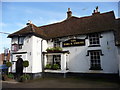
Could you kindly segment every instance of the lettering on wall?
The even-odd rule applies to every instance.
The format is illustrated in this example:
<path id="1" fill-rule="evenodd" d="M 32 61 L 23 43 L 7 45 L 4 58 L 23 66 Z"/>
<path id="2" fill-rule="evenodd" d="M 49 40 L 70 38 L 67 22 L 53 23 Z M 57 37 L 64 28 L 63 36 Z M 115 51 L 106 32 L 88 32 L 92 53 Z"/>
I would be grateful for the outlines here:
<path id="1" fill-rule="evenodd" d="M 68 40 L 62 43 L 62 47 L 66 47 L 77 46 L 85 46 L 85 39 L 72 39 Z"/>

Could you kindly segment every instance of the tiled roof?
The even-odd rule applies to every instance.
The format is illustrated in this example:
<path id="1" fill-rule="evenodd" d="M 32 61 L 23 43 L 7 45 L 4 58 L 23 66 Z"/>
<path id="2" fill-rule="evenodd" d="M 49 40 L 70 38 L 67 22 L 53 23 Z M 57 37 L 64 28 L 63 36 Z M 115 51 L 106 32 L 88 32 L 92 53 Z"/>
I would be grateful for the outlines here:
<path id="1" fill-rule="evenodd" d="M 80 18 L 76 17 L 72 17 L 63 21 L 62 22 L 49 25 L 39 27 L 47 36 L 48 39 L 53 38 L 66 36 L 70 35 L 85 34 L 89 33 L 98 32 L 109 30 L 114 30 L 115 24 L 115 18 L 114 13 L 112 10 L 111 12 L 103 13 L 101 14 L 97 13 L 91 16 L 84 17 Z"/>
<path id="2" fill-rule="evenodd" d="M 42 38 L 45 38 L 46 36 L 44 32 L 43 34 L 43 31 L 39 28 L 33 24 L 29 24 L 29 25 L 22 29 L 9 35 L 8 36 L 8 37 L 21 36 L 26 36 L 28 34 L 33 34 L 38 36 Z"/>
<path id="3" fill-rule="evenodd" d="M 111 30 L 116 30 L 114 31 L 118 32 L 117 28 L 115 28 L 116 24 L 116 20 L 114 14 L 114 12 L 112 11 L 104 13 L 99 13 L 99 12 L 94 14 L 90 16 L 82 17 L 81 18 L 72 16 L 72 17 L 61 22 L 47 25 L 38 27 L 33 24 L 31 24 L 24 28 L 14 33 L 9 35 L 8 37 L 18 36 L 23 35 L 32 34 L 42 37 L 40 38 L 49 39 L 54 38 L 67 36 L 72 35 L 87 34 L 91 33 L 100 32 Z M 116 36 L 119 36 L 116 38 L 119 38 L 120 38 L 120 34 Z M 120 43 L 120 40 L 118 39 L 119 41 Z"/>

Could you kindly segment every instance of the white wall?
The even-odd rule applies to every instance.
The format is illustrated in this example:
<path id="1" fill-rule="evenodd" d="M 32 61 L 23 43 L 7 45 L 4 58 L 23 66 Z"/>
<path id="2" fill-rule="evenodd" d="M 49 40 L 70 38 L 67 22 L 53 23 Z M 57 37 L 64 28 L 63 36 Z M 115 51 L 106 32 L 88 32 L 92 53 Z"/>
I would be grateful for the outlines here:
<path id="1" fill-rule="evenodd" d="M 32 44 L 32 39 L 30 35 L 29 35 L 25 37 L 23 47 L 22 45 L 22 49 L 20 49 L 16 52 L 28 52 L 26 54 L 22 53 L 24 54 L 13 54 L 11 58 L 12 61 L 16 61 L 17 61 L 17 57 L 15 56 L 20 55 L 21 55 L 23 60 L 24 62 L 24 60 L 28 60 L 29 62 L 29 66 L 28 66 L 26 71 L 27 73 L 31 73 L 32 71 L 32 58 L 33 58 L 31 54 L 32 52 L 32 47 L 31 49 L 32 45 L 31 42 Z M 13 37 L 15 38 L 12 38 L 12 42 L 10 43 L 14 44 L 14 43 L 18 44 L 18 40 L 17 37 Z M 12 72 L 15 72 L 15 69 L 14 69 L 16 65 L 16 63 L 14 62 L 14 64 L 12 66 Z M 26 55 L 25 57 L 23 56 Z M 25 71 L 25 70 L 24 69 L 24 71 Z"/>
<path id="2" fill-rule="evenodd" d="M 118 47 L 118 54 L 119 64 L 118 62 L 119 66 L 119 77 L 120 75 L 120 47 Z"/>
<path id="3" fill-rule="evenodd" d="M 114 35 L 112 31 L 108 31 L 110 32 L 105 32 L 101 33 L 102 38 L 100 38 L 100 45 L 102 46 L 98 47 L 88 47 L 89 45 L 89 40 L 87 39 L 85 40 L 86 44 L 85 46 L 65 47 L 63 47 L 63 49 L 64 51 L 69 50 L 70 53 L 69 58 L 69 71 L 71 72 L 75 72 L 90 73 L 118 73 L 118 60 L 117 55 L 118 55 L 117 51 L 117 47 L 115 45 L 114 39 Z M 101 56 L 101 66 L 103 70 L 100 71 L 96 70 L 89 70 L 90 66 L 90 56 L 85 56 L 87 55 L 87 51 L 90 50 L 102 50 L 102 53 L 105 55 Z M 80 39 L 85 39 L 86 37 L 86 35 L 81 35 L 76 38 Z M 62 38 L 61 41 L 69 40 L 68 39 L 68 38 Z M 52 45 L 53 44 L 48 45 L 51 47 Z M 108 46 L 107 44 L 108 41 Z"/>
<path id="4" fill-rule="evenodd" d="M 26 72 L 29 73 L 37 73 L 42 72 L 41 61 L 41 54 L 42 56 L 41 49 L 41 41 L 43 43 L 42 48 L 43 48 L 42 51 L 45 51 L 47 47 L 47 41 L 46 40 L 42 40 L 42 39 L 33 35 L 31 36 L 29 35 L 25 37 L 23 47 L 22 45 L 22 49 L 20 49 L 16 52 L 27 52 L 25 55 L 24 53 L 22 54 L 13 54 L 12 59 L 12 61 L 18 61 L 17 60 L 17 59 L 16 55 L 22 55 L 22 59 L 24 60 L 28 60 L 29 62 L 29 67 L 27 67 Z M 15 43 L 17 44 L 17 37 L 12 39 L 12 44 Z M 15 68 L 16 64 L 15 62 L 14 63 L 12 67 L 12 72 L 15 72 Z M 25 72 L 25 69 L 24 70 Z"/>
<path id="5" fill-rule="evenodd" d="M 100 47 L 88 47 L 89 45 L 89 41 L 87 38 L 85 41 L 86 45 L 84 46 L 67 47 L 63 47 L 63 49 L 64 51 L 69 50 L 70 53 L 68 63 L 70 73 L 71 72 L 89 73 L 92 73 L 93 71 L 94 70 L 89 70 L 90 66 L 90 58 L 91 57 L 87 56 L 86 57 L 88 49 L 89 50 L 102 50 L 103 56 L 101 56 L 101 66 L 103 70 L 101 71 L 95 71 L 93 72 L 102 73 L 118 73 L 118 56 L 117 47 L 115 45 L 114 39 L 114 35 L 112 31 L 111 32 L 107 32 L 101 33 L 102 38 L 100 38 Z M 43 43 L 42 47 L 42 51 L 45 51 L 47 47 L 53 47 L 53 42 L 49 41 L 43 40 L 41 38 L 34 36 L 26 36 L 22 49 L 17 52 L 27 52 L 26 54 L 26 58 L 23 58 L 23 60 L 29 60 L 30 65 L 29 66 L 27 69 L 27 72 L 30 73 L 37 73 L 42 72 L 42 66 L 41 55 L 42 57 L 41 48 L 41 42 Z M 86 35 L 80 35 L 76 38 L 81 39 L 85 39 L 86 37 Z M 61 45 L 63 41 L 68 40 L 68 38 L 61 38 Z M 16 39 L 13 39 L 11 43 L 16 42 Z M 16 61 L 15 56 L 13 56 L 13 61 Z M 107 43 L 108 41 L 108 45 Z"/>

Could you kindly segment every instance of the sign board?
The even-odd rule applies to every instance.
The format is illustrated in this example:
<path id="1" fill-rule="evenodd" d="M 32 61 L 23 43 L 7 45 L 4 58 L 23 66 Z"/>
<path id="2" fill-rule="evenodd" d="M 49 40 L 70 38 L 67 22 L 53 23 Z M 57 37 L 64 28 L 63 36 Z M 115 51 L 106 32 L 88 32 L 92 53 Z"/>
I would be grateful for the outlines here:
<path id="1" fill-rule="evenodd" d="M 85 39 L 72 39 L 68 40 L 62 43 L 62 46 L 65 47 L 78 46 L 85 46 Z"/>

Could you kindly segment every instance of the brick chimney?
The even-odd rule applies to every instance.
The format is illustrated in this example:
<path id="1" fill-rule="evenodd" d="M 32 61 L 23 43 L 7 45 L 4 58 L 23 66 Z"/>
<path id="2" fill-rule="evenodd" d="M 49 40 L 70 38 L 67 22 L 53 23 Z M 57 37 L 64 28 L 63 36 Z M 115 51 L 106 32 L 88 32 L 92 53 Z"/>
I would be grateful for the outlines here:
<path id="1" fill-rule="evenodd" d="M 68 10 L 67 15 L 67 19 L 69 19 L 71 16 L 72 18 L 72 13 L 69 7 Z"/>

